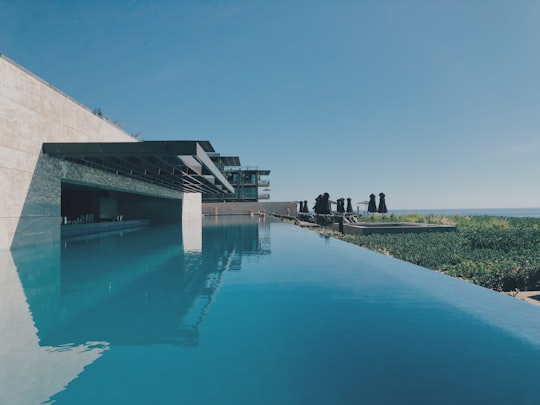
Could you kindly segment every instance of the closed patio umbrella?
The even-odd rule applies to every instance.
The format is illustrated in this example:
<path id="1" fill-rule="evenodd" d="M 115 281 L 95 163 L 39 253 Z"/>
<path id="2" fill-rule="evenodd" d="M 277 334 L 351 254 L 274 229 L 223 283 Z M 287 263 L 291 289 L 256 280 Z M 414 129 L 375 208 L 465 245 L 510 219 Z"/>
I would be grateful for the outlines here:
<path id="1" fill-rule="evenodd" d="M 380 213 L 387 213 L 388 211 L 385 200 L 385 195 L 384 193 L 380 193 L 379 196 L 379 203 L 378 210 L 376 210 Z"/>
<path id="2" fill-rule="evenodd" d="M 313 208 L 316 215 L 321 213 L 321 205 L 323 196 L 321 194 L 317 196 L 315 200 L 315 204 Z"/>
<path id="3" fill-rule="evenodd" d="M 370 198 L 367 209 L 369 211 L 367 212 L 373 213 L 377 212 L 377 207 L 375 198 L 377 197 L 373 194 L 370 194 Z"/>
<path id="4" fill-rule="evenodd" d="M 322 198 L 321 201 L 321 209 L 320 213 L 323 214 L 331 214 L 332 212 L 331 205 L 330 196 L 328 193 L 324 193 Z"/>
<path id="5" fill-rule="evenodd" d="M 345 211 L 344 203 L 344 199 L 343 198 L 339 198 L 337 201 L 337 207 L 336 209 L 338 213 L 344 213 Z"/>
<path id="6" fill-rule="evenodd" d="M 348 213 L 352 213 L 353 211 L 352 203 L 351 202 L 351 198 L 347 198 L 347 203 L 346 212 Z"/>

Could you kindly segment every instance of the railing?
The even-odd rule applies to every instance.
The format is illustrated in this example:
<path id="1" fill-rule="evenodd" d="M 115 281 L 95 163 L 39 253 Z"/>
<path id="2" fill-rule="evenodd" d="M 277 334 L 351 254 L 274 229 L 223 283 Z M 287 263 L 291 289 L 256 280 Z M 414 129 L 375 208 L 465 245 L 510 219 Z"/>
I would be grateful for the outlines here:
<path id="1" fill-rule="evenodd" d="M 258 197 L 259 200 L 263 200 L 270 199 L 270 194 L 259 194 Z"/>
<path id="2" fill-rule="evenodd" d="M 233 181 L 233 179 L 229 179 L 229 183 L 235 187 L 235 188 L 240 187 L 245 187 L 243 186 L 249 187 L 253 187 L 257 186 L 257 184 L 255 180 L 247 179 L 236 179 L 236 181 Z"/>
<path id="3" fill-rule="evenodd" d="M 258 185 L 260 187 L 269 187 L 270 185 L 270 181 L 268 180 L 259 180 Z"/>
<path id="4" fill-rule="evenodd" d="M 230 172 L 249 171 L 257 171 L 259 167 L 255 166 L 240 166 L 242 167 L 234 166 L 227 166 L 223 168 L 225 172 Z"/>

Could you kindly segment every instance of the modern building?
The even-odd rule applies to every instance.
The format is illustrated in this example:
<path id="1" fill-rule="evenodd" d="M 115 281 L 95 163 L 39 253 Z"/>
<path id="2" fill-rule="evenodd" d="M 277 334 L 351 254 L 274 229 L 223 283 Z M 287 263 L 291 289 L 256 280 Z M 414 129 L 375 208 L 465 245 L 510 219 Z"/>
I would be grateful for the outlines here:
<path id="1" fill-rule="evenodd" d="M 230 195 L 236 190 L 208 155 L 217 153 L 209 141 L 160 141 L 140 142 L 122 129 L 98 115 L 4 56 L 0 54 L 0 250 L 59 240 L 64 232 L 83 224 L 110 229 L 129 226 L 129 221 L 145 220 L 155 222 L 184 221 L 201 217 L 202 193 Z"/>
<path id="2" fill-rule="evenodd" d="M 265 170 L 249 166 L 244 167 L 241 165 L 240 158 L 235 156 L 222 156 L 218 153 L 209 154 L 213 161 L 234 188 L 234 193 L 207 193 L 203 194 L 203 202 L 257 202 L 260 200 L 268 200 L 270 196 L 269 192 L 270 180 L 263 176 L 270 176 L 270 170 Z"/>

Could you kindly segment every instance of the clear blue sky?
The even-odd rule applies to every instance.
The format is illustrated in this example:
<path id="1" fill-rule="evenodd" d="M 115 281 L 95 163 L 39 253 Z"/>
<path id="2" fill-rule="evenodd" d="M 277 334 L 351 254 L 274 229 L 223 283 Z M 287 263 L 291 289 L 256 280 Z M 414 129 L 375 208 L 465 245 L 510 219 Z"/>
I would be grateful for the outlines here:
<path id="1" fill-rule="evenodd" d="M 240 155 L 243 164 L 271 170 L 272 201 L 306 199 L 312 202 L 319 193 L 329 192 L 332 199 L 351 197 L 356 202 L 368 199 L 369 194 L 385 192 L 389 209 L 454 208 L 505 208 L 540 207 L 540 3 L 536 0 L 364 1 L 158 1 L 0 0 L 0 52 L 93 110 L 96 106 L 131 133 L 141 133 L 144 140 L 175 139 L 208 139 L 222 155 Z"/>

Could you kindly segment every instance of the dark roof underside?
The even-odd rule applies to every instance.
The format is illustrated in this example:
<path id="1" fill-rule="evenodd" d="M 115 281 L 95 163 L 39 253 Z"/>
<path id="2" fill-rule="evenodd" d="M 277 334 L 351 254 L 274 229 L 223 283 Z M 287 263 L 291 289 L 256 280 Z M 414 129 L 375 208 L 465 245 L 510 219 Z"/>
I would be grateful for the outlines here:
<path id="1" fill-rule="evenodd" d="M 234 192 L 234 189 L 211 160 L 207 154 L 215 151 L 209 141 L 145 141 L 142 142 L 84 143 L 43 143 L 43 150 L 46 154 L 79 164 L 114 173 L 183 192 L 210 193 L 225 193 Z"/>
<path id="2" fill-rule="evenodd" d="M 233 156 L 220 156 L 220 158 L 221 162 L 224 167 L 239 167 L 241 166 L 240 159 L 239 157 Z"/>

